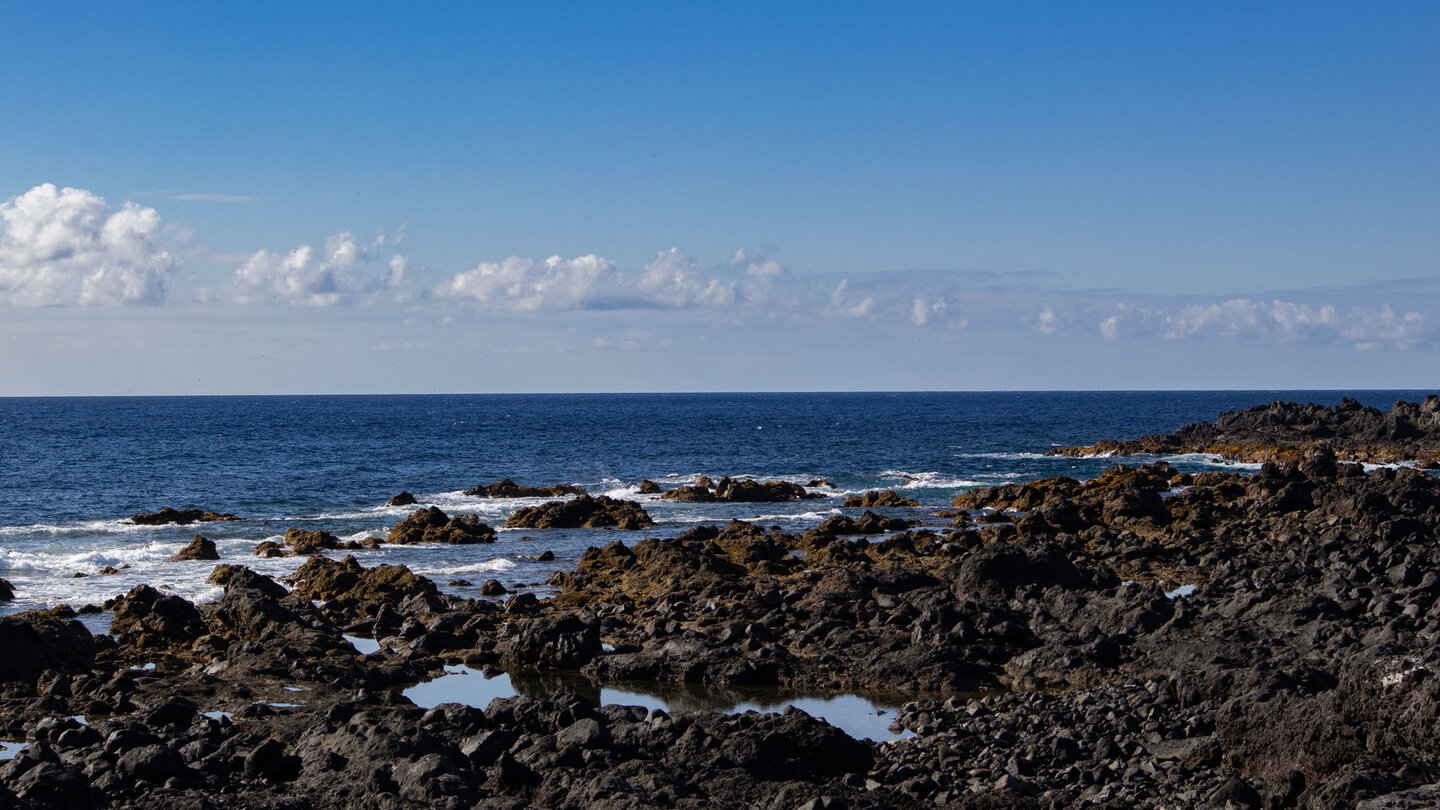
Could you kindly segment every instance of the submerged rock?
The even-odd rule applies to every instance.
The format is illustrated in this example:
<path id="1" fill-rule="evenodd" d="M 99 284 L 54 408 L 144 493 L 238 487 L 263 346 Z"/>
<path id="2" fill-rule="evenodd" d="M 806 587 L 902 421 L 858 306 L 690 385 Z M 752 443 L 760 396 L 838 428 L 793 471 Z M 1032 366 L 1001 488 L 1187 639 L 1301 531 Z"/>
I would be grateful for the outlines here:
<path id="1" fill-rule="evenodd" d="M 505 523 L 506 528 L 613 528 L 625 530 L 637 530 L 653 525 L 653 521 L 643 508 L 634 502 L 586 495 L 571 500 L 550 502 L 538 506 L 519 509 Z"/>

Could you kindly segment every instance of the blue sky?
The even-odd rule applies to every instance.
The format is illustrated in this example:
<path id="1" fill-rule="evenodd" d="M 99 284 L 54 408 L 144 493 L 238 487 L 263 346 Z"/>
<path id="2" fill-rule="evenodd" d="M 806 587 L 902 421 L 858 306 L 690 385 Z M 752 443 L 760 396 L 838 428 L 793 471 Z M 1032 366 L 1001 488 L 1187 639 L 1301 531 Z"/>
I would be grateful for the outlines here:
<path id="1" fill-rule="evenodd" d="M 1431 3 L 447 4 L 83 3 L 0 4 L 0 394 L 1041 388 L 1426 387 L 1440 364 L 1440 8 Z"/>

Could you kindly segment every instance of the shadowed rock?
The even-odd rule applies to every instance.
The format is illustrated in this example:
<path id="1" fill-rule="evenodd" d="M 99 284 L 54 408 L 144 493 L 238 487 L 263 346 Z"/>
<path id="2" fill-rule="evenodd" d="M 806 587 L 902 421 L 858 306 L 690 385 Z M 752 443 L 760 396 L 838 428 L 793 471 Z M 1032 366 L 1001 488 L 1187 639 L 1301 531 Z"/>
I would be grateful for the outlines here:
<path id="1" fill-rule="evenodd" d="M 196 509 L 178 510 L 167 507 L 157 512 L 151 513 L 140 513 L 132 515 L 129 519 L 137 525 L 161 525 L 172 524 L 185 525 L 198 522 L 238 521 L 242 519 L 232 514 L 224 514 Z"/>
<path id="2" fill-rule="evenodd" d="M 499 498 L 554 497 L 572 495 L 585 495 L 584 489 L 578 485 L 564 484 L 545 487 L 520 486 L 507 477 L 499 481 L 486 485 L 480 485 L 464 491 L 465 495 L 474 497 Z"/>
<path id="3" fill-rule="evenodd" d="M 202 561 L 211 561 L 220 559 L 216 546 L 214 542 L 200 535 L 195 535 L 189 543 L 179 552 L 170 558 L 170 561 L 187 561 L 191 560 Z"/>

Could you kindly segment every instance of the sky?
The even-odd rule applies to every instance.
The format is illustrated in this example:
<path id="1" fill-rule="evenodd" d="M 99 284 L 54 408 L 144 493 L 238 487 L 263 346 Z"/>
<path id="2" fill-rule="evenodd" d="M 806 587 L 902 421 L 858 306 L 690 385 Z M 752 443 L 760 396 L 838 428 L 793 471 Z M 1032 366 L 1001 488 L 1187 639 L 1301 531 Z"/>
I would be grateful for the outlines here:
<path id="1" fill-rule="evenodd" d="M 1430 2 L 1124 3 L 232 3 L 0 2 L 0 395 L 677 391 L 1429 388 L 1440 368 L 1440 6 Z"/>

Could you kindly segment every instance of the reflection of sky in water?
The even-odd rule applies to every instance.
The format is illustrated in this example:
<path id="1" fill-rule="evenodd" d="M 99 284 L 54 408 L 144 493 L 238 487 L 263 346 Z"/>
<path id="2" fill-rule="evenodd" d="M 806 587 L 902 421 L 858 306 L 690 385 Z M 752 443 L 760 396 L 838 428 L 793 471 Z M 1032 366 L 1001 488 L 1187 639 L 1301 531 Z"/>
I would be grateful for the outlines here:
<path id="1" fill-rule="evenodd" d="M 633 705 L 670 712 L 711 711 L 740 714 L 746 711 L 779 712 L 793 705 L 810 715 L 821 718 L 854 737 L 881 741 L 913 736 L 910 732 L 894 735 L 888 728 L 904 698 L 877 701 L 854 694 L 813 695 L 774 687 L 718 687 L 695 684 L 647 683 L 609 683 L 578 676 L 538 675 L 512 676 L 503 673 L 489 679 L 474 669 L 463 667 L 447 667 L 445 676 L 406 689 L 404 695 L 425 709 L 450 701 L 483 708 L 492 700 L 521 694 L 548 699 L 558 690 L 570 690 L 597 704 Z"/>
<path id="2" fill-rule="evenodd" d="M 16 755 L 29 743 L 22 741 L 13 742 L 9 741 L 0 741 L 0 761 L 6 761 L 14 759 Z"/>

